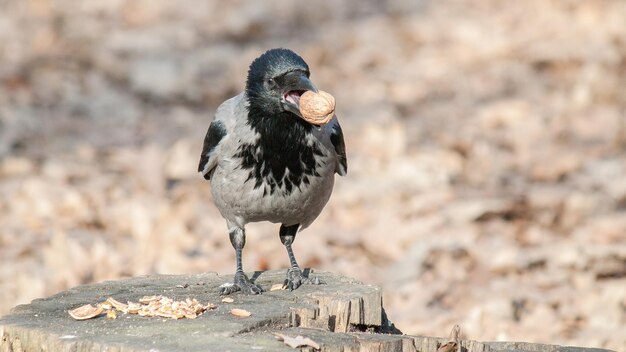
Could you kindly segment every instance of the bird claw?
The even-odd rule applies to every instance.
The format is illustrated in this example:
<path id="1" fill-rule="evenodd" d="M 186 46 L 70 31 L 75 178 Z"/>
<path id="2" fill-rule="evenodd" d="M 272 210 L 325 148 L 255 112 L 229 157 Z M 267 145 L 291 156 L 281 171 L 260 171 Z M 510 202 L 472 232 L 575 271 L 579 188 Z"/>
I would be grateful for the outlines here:
<path id="1" fill-rule="evenodd" d="M 295 290 L 303 284 L 320 285 L 326 283 L 317 277 L 312 278 L 304 274 L 300 268 L 290 268 L 287 272 L 287 276 L 284 282 L 283 286 L 291 291 Z"/>
<path id="2" fill-rule="evenodd" d="M 262 287 L 253 283 L 248 277 L 243 274 L 236 274 L 233 283 L 225 283 L 220 286 L 220 295 L 228 295 L 238 291 L 244 292 L 242 293 L 246 294 L 250 294 L 254 295 L 256 294 L 260 294 L 264 291 Z"/>

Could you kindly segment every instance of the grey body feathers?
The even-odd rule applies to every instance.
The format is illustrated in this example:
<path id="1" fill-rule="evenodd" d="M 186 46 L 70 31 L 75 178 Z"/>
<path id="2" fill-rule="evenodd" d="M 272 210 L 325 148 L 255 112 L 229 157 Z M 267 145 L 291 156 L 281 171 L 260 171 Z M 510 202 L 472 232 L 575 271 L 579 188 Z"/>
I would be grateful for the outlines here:
<path id="1" fill-rule="evenodd" d="M 226 219 L 229 228 L 238 227 L 242 228 L 247 222 L 266 221 L 283 224 L 287 226 L 300 224 L 300 230 L 310 225 L 320 213 L 327 202 L 332 192 L 335 173 L 345 175 L 347 168 L 342 132 L 336 117 L 327 124 L 319 127 L 313 127 L 303 143 L 316 146 L 319 151 L 315 156 L 315 169 L 317 176 L 309 177 L 307 182 L 288 190 L 284 183 L 270 194 L 265 179 L 260 186 L 250 177 L 250 171 L 242 167 L 242 161 L 237 155 L 243 143 L 255 143 L 261 136 L 248 124 L 248 103 L 245 92 L 224 102 L 217 110 L 214 120 L 205 140 L 205 146 L 201 160 L 199 170 L 211 183 L 213 199 L 222 216 Z"/>

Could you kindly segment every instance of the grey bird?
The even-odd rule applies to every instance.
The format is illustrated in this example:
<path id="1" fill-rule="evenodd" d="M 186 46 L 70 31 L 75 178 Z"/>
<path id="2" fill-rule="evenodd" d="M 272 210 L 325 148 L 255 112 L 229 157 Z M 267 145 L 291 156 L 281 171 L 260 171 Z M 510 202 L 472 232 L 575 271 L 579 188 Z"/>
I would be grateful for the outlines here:
<path id="1" fill-rule="evenodd" d="M 270 49 L 250 64 L 244 92 L 226 101 L 219 106 L 205 137 L 198 170 L 206 180 L 210 180 L 213 200 L 227 224 L 230 240 L 236 255 L 236 271 L 233 282 L 221 285 L 220 294 L 228 294 L 239 291 L 249 294 L 259 294 L 264 290 L 245 275 L 242 265 L 242 250 L 245 244 L 245 225 L 250 222 L 267 221 L 280 224 L 279 237 L 287 252 L 291 264 L 283 284 L 292 291 L 304 283 L 320 283 L 304 274 L 293 255 L 292 244 L 298 231 L 308 227 L 318 216 L 328 201 L 333 189 L 335 172 L 343 177 L 347 171 L 346 151 L 342 131 L 336 116 L 329 123 L 319 126 L 310 124 L 302 118 L 299 108 L 299 97 L 306 91 L 319 91 L 309 78 L 310 72 L 307 63 L 293 51 L 286 49 Z"/>

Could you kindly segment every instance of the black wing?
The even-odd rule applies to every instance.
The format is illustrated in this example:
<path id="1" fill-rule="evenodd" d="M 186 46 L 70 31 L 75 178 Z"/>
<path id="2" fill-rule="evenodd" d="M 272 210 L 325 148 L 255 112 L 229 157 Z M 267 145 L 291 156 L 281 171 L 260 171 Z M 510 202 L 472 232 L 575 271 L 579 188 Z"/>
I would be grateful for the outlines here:
<path id="1" fill-rule="evenodd" d="M 341 127 L 337 122 L 333 127 L 333 130 L 330 137 L 331 141 L 334 146 L 338 159 L 338 163 L 336 173 L 342 176 L 347 175 L 347 160 L 344 139 Z"/>
<path id="2" fill-rule="evenodd" d="M 212 153 L 215 148 L 227 133 L 224 124 L 220 121 L 214 120 L 210 125 L 204 140 L 204 143 L 198 168 L 198 171 L 203 173 L 203 177 L 209 181 L 212 173 L 212 171 L 216 165 L 215 157 L 212 157 Z"/>

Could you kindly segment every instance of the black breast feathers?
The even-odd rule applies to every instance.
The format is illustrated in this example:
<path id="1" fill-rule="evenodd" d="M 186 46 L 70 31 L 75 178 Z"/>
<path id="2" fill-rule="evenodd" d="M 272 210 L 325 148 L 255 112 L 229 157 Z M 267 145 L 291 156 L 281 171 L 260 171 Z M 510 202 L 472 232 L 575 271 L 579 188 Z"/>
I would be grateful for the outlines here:
<path id="1" fill-rule="evenodd" d="M 325 161 L 316 160 L 316 156 L 324 156 L 324 153 L 318 144 L 312 139 L 307 137 L 310 133 L 312 126 L 294 116 L 288 112 L 277 114 L 271 117 L 262 115 L 251 107 L 248 123 L 261 137 L 254 143 L 242 143 L 234 157 L 241 158 L 241 167 L 250 171 L 246 182 L 255 182 L 255 189 L 264 187 L 264 195 L 273 194 L 280 191 L 289 194 L 296 189 L 308 185 L 311 177 L 321 176 L 316 169 Z"/>

